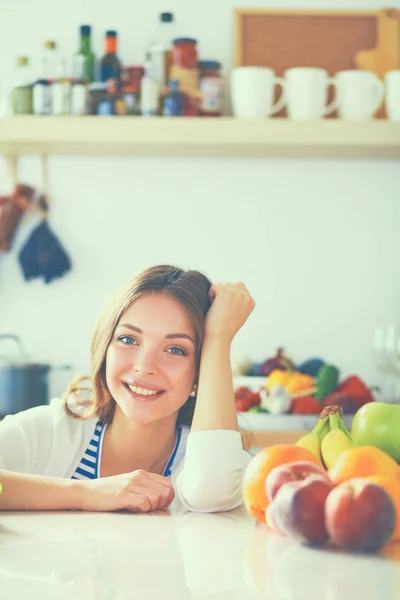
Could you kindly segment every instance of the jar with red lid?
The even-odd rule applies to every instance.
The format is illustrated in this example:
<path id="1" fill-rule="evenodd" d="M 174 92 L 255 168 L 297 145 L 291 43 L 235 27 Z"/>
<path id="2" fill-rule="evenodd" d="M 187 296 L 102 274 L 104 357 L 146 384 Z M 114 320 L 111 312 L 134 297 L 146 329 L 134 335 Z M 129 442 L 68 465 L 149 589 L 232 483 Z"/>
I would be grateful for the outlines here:
<path id="1" fill-rule="evenodd" d="M 200 74 L 200 81 L 199 85 L 200 97 L 200 115 L 205 116 L 221 116 L 223 111 L 223 85 L 221 73 L 221 63 L 213 60 L 202 60 L 204 61 L 199 61 L 198 66 Z"/>
<path id="2" fill-rule="evenodd" d="M 140 85 L 141 80 L 144 74 L 144 70 L 143 66 L 127 66 L 123 68 L 122 78 L 123 84 L 130 85 Z"/>
<path id="3" fill-rule="evenodd" d="M 173 41 L 171 63 L 177 67 L 180 67 L 184 69 L 197 69 L 198 56 L 197 47 L 197 40 L 190 38 L 175 38 Z"/>

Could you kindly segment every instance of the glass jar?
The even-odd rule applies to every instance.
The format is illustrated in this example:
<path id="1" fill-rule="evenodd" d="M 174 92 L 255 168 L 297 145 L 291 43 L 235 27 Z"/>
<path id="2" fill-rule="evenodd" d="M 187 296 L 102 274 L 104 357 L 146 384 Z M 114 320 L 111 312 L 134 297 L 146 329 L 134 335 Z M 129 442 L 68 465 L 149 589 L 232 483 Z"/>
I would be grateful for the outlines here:
<path id="1" fill-rule="evenodd" d="M 221 116 L 223 111 L 223 98 L 222 94 L 223 88 L 222 78 L 220 70 L 221 68 L 221 62 L 209 60 L 207 61 L 200 61 L 198 64 L 200 75 L 200 81 L 199 88 L 201 97 L 200 104 L 200 115 L 205 116 Z"/>
<path id="2" fill-rule="evenodd" d="M 125 103 L 126 109 L 126 115 L 141 115 L 141 103 L 140 90 L 137 86 L 131 85 L 124 85 L 123 90 L 123 99 Z"/>
<path id="3" fill-rule="evenodd" d="M 185 69 L 197 69 L 198 56 L 197 47 L 197 40 L 190 38 L 177 38 L 173 40 L 172 57 L 172 64 L 178 67 Z"/>
<path id="4" fill-rule="evenodd" d="M 107 83 L 94 82 L 94 83 L 89 84 L 88 91 L 88 114 L 95 115 L 97 114 L 97 110 L 99 102 L 107 97 Z"/>
<path id="5" fill-rule="evenodd" d="M 123 68 L 122 79 L 123 85 L 137 85 L 140 89 L 140 83 L 142 78 L 144 74 L 144 68 L 141 66 L 127 66 Z"/>

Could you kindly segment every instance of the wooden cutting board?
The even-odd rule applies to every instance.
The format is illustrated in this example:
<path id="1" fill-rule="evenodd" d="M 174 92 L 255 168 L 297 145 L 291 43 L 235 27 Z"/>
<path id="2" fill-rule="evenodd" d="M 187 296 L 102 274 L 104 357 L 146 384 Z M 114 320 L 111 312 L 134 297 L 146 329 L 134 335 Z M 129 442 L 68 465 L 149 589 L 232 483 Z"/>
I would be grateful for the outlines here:
<path id="1" fill-rule="evenodd" d="M 287 10 L 239 9 L 235 11 L 235 23 L 234 62 L 235 66 L 262 66 L 271 67 L 280 77 L 289 67 L 318 67 L 325 68 L 331 77 L 339 71 L 349 69 L 373 70 L 382 80 L 387 71 L 400 68 L 400 11 L 392 8 L 379 11 L 307 11 Z M 377 116 L 385 116 L 384 108 Z M 284 109 L 278 116 L 286 116 Z"/>

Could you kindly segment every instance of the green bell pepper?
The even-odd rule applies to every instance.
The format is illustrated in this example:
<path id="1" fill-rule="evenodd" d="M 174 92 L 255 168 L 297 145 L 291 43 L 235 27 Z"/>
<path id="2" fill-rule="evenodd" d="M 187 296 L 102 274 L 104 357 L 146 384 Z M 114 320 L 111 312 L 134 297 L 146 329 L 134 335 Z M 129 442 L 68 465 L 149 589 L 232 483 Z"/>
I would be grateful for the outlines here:
<path id="1" fill-rule="evenodd" d="M 388 454 L 399 463 L 400 459 L 400 405 L 378 402 L 369 402 L 361 407 L 356 413 L 353 419 L 351 430 L 351 436 L 356 447 L 357 446 L 373 445 L 379 448 Z"/>
<path id="2" fill-rule="evenodd" d="M 319 370 L 317 374 L 316 381 L 317 390 L 315 396 L 318 400 L 322 402 L 325 398 L 336 390 L 339 380 L 339 370 L 335 366 L 331 365 L 323 365 Z"/>

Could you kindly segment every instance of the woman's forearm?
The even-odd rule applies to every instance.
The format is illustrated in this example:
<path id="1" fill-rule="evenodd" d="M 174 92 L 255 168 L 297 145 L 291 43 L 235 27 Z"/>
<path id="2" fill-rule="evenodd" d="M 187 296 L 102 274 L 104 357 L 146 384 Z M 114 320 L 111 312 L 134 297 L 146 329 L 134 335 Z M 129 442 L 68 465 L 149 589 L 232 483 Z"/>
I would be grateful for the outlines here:
<path id="1" fill-rule="evenodd" d="M 0 511 L 11 510 L 53 510 L 80 509 L 81 505 L 81 487 L 78 481 L 67 479 L 20 474 L 8 471 L 0 470 L 0 482 L 3 489 L 0 495 Z"/>
<path id="2" fill-rule="evenodd" d="M 224 429 L 231 430 L 238 430 L 238 423 L 235 405 L 230 356 L 230 341 L 222 337 L 216 336 L 205 339 L 203 343 L 195 411 L 191 429 L 193 431 Z"/>

